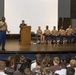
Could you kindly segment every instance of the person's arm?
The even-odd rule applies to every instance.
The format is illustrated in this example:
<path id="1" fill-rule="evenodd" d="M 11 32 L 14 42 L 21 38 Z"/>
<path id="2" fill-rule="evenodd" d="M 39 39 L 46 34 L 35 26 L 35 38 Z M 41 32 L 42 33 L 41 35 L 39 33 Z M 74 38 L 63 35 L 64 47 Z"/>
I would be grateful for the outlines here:
<path id="1" fill-rule="evenodd" d="M 21 23 L 19 27 L 20 29 L 21 27 Z"/>
<path id="2" fill-rule="evenodd" d="M 7 23 L 5 23 L 6 27 L 6 31 L 9 33 L 11 32 L 8 30 Z"/>

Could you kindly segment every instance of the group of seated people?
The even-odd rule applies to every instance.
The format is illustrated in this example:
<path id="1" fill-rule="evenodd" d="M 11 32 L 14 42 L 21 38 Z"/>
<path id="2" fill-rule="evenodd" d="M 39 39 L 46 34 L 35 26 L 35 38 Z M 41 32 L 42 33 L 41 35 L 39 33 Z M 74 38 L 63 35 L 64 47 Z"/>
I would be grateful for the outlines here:
<path id="1" fill-rule="evenodd" d="M 59 31 L 57 29 L 56 31 L 56 26 L 53 26 L 53 30 L 51 31 L 49 30 L 49 26 L 46 26 L 46 30 L 45 28 L 44 33 L 42 33 L 42 30 L 40 26 L 38 28 L 36 33 L 38 38 L 39 36 L 40 38 L 40 43 L 44 42 L 45 41 L 47 45 L 48 41 L 48 37 L 51 37 L 52 43 L 51 41 L 52 44 L 57 43 L 57 38 L 59 38 L 60 42 L 60 44 L 63 44 L 63 38 L 65 37 L 67 41 L 67 43 L 72 43 L 75 39 L 76 41 L 76 27 L 74 30 L 70 24 L 69 27 L 65 30 L 64 30 L 62 25 Z"/>
<path id="2" fill-rule="evenodd" d="M 35 55 L 35 59 L 33 60 L 34 59 L 30 60 L 32 59 L 26 59 L 24 56 L 20 55 L 16 54 L 18 55 L 13 56 L 9 56 L 7 60 L 6 61 L 0 60 L 0 75 L 76 75 L 76 56 L 74 57 L 69 56 L 71 55 L 67 55 L 64 59 L 60 59 L 62 58 L 58 55 L 54 56 L 55 57 L 50 57 L 50 54 L 45 54 L 43 58 L 41 54 L 37 54 Z"/>

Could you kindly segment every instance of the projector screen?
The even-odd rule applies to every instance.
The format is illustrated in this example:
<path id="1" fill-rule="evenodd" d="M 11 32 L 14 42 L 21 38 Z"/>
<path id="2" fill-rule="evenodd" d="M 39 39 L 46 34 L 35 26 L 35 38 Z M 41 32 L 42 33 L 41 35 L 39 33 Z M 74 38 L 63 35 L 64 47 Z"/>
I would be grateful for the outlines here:
<path id="1" fill-rule="evenodd" d="M 22 20 L 25 20 L 25 23 L 29 26 L 31 26 L 31 31 L 37 32 L 36 31 L 39 25 L 40 26 L 41 26 L 42 31 L 44 32 L 44 30 L 46 26 L 47 25 L 48 25 L 50 30 L 52 30 L 54 25 L 55 26 L 57 27 L 58 21 L 58 0 L 5 0 L 5 14 L 4 12 L 6 19 L 6 20 L 8 27 L 9 31 L 10 29 L 10 34 L 19 34 L 19 30 L 20 30 L 19 26 Z"/>

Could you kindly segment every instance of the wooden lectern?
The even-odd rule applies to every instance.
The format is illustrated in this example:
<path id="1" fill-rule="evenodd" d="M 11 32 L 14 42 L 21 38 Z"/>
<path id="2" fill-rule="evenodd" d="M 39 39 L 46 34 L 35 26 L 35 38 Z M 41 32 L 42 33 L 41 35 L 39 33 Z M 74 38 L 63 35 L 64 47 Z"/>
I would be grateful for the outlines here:
<path id="1" fill-rule="evenodd" d="M 24 44 L 27 45 L 31 44 L 31 26 L 23 26 L 21 27 L 20 40 L 20 44 Z"/>

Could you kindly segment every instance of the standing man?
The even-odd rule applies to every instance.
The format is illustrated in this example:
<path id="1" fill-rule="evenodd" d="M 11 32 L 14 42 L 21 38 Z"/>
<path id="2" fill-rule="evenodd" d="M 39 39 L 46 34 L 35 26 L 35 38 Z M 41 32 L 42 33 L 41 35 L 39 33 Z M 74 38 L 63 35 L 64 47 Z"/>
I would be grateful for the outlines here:
<path id="1" fill-rule="evenodd" d="M 20 34 L 21 34 L 22 26 L 27 26 L 27 25 L 23 19 L 22 22 L 19 27 L 20 27 Z M 21 35 L 19 37 L 19 41 L 20 41 Z"/>
<path id="2" fill-rule="evenodd" d="M 5 21 L 5 17 L 2 17 L 2 20 L 0 22 L 0 42 L 2 45 L 2 51 L 5 51 L 5 47 L 6 35 L 6 30 L 9 34 L 10 30 L 9 32 L 7 28 L 7 23 Z"/>
<path id="3" fill-rule="evenodd" d="M 20 27 L 20 33 L 21 31 L 21 27 L 23 26 L 27 26 L 27 25 L 23 19 L 22 22 L 19 27 Z"/>

